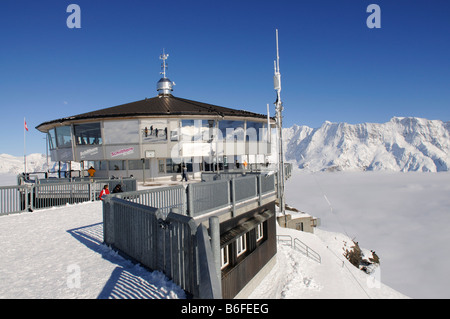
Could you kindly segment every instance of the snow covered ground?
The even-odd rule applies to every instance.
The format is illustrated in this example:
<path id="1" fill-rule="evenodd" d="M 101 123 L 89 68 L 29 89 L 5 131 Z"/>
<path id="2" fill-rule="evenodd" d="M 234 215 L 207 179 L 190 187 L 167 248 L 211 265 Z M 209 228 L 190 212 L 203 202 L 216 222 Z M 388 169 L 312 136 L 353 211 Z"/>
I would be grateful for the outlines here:
<path id="1" fill-rule="evenodd" d="M 268 298 L 277 299 L 281 298 L 286 299 L 312 298 L 327 299 L 355 299 L 368 298 L 373 299 L 408 298 L 406 296 L 380 282 L 378 275 L 368 275 L 353 266 L 342 254 L 342 247 L 344 242 L 349 242 L 349 238 L 342 234 L 325 231 L 318 229 L 315 234 L 277 227 L 277 233 L 297 238 L 317 252 L 321 258 L 320 264 L 313 260 L 305 257 L 305 255 L 287 245 L 278 244 L 277 263 L 271 271 L 250 296 L 250 298 L 264 299 Z"/>
<path id="2" fill-rule="evenodd" d="M 406 297 L 439 298 L 448 298 L 449 279 L 447 275 L 449 210 L 450 174 L 374 173 L 325 173 L 307 174 L 296 170 L 286 186 L 287 204 L 321 218 L 322 226 L 312 234 L 277 227 L 279 233 L 298 237 L 321 255 L 322 263 L 317 263 L 289 247 L 278 245 L 277 264 L 250 297 L 259 298 L 400 298 Z M 0 217 L 0 298 L 185 298 L 184 292 L 159 272 L 150 272 L 123 259 L 102 244 L 102 214 L 101 203 L 93 202 Z M 380 258 L 382 267 L 372 277 L 352 266 L 343 256 L 343 243 L 354 237 L 362 248 L 375 250 Z M 332 211 L 323 195 L 331 202 Z"/>
<path id="3" fill-rule="evenodd" d="M 88 203 L 41 210 L 31 213 L 25 213 L 0 217 L 0 298 L 43 298 L 47 299 L 72 298 L 147 298 L 151 299 L 172 298 L 185 298 L 184 292 L 159 272 L 150 272 L 122 258 L 103 244 L 102 207 L 100 202 Z"/>

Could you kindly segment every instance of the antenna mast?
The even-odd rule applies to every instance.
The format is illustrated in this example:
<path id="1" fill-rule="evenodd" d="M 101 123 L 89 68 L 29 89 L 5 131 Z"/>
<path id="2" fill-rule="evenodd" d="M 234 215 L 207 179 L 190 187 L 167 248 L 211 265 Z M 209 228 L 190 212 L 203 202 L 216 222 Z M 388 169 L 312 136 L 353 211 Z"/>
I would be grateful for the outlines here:
<path id="1" fill-rule="evenodd" d="M 280 210 L 286 219 L 285 211 L 285 207 L 284 186 L 285 182 L 284 169 L 283 139 L 282 136 L 282 116 L 283 104 L 282 106 L 280 91 L 281 93 L 281 77 L 279 63 L 278 31 L 276 28 L 276 45 L 277 57 L 275 62 L 274 60 L 274 88 L 277 93 L 277 99 L 275 103 L 276 109 L 276 121 L 279 139 L 278 144 L 278 162 L 279 166 L 278 171 L 278 189 Z"/>
<path id="2" fill-rule="evenodd" d="M 161 66 L 162 71 L 159 73 L 164 76 L 162 77 L 165 78 L 166 78 L 166 68 L 167 70 L 166 60 L 169 56 L 169 54 L 165 54 L 164 49 L 163 50 L 163 54 L 160 55 L 160 58 L 163 62 Z"/>
<path id="3" fill-rule="evenodd" d="M 161 66 L 161 70 L 160 74 L 163 76 L 157 83 L 157 91 L 159 92 L 158 96 L 161 97 L 166 96 L 170 96 L 172 91 L 173 91 L 173 87 L 175 83 L 170 81 L 167 77 L 166 74 L 167 66 L 168 68 L 166 61 L 169 56 L 169 54 L 165 54 L 165 50 L 163 48 L 163 52 L 164 53 L 159 56 L 160 60 L 162 60 Z"/>

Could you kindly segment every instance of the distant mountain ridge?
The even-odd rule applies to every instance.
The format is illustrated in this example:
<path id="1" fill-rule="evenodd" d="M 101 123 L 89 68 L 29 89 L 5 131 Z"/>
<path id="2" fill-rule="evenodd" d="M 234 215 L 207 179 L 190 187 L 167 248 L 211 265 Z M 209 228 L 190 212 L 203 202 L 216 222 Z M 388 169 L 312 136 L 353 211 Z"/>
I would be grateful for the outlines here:
<path id="1" fill-rule="evenodd" d="M 47 163 L 47 158 L 45 154 L 33 153 L 35 154 L 27 154 L 27 172 L 46 172 L 49 168 L 51 172 L 56 172 L 60 165 L 56 162 L 52 162 L 49 157 L 48 166 Z M 24 160 L 23 156 L 15 156 L 7 154 L 0 154 L 0 174 L 19 174 L 24 172 Z M 61 170 L 63 171 L 67 170 L 67 163 L 61 163 Z M 74 163 L 73 169 L 79 169 L 79 165 Z"/>
<path id="2" fill-rule="evenodd" d="M 295 125 L 283 130 L 285 156 L 286 160 L 294 162 L 302 169 L 307 169 L 313 171 L 347 171 L 351 170 L 364 171 L 412 171 L 433 172 L 448 171 L 450 167 L 450 122 L 412 117 L 393 117 L 388 123 L 372 123 L 354 124 L 325 122 L 321 127 L 315 129 L 305 126 Z"/>
<path id="3" fill-rule="evenodd" d="M 371 123 L 353 124 L 324 122 L 321 127 L 317 128 L 296 125 L 283 129 L 285 157 L 287 161 L 295 163 L 299 168 L 314 171 L 414 171 L 433 172 L 450 171 L 450 122 L 412 117 L 394 117 L 388 123 Z M 23 158 L 5 154 L 0 154 L 0 174 L 18 174 L 24 171 Z M 27 172 L 47 171 L 47 157 L 43 154 L 27 154 Z M 50 171 L 58 171 L 58 163 L 49 161 Z M 66 164 L 62 162 L 61 169 L 66 171 Z"/>

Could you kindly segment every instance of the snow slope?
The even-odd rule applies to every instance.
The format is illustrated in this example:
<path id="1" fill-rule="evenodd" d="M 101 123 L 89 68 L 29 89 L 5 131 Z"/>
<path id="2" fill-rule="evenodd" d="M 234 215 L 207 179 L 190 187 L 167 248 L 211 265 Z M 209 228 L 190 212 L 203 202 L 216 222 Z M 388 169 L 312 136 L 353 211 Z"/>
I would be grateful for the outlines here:
<path id="1" fill-rule="evenodd" d="M 376 299 L 407 298 L 406 296 L 381 283 L 375 275 L 368 275 L 353 266 L 342 254 L 342 248 L 345 242 L 351 241 L 348 237 L 342 234 L 317 229 L 315 234 L 277 227 L 277 233 L 299 239 L 320 254 L 321 258 L 320 264 L 313 260 L 307 258 L 300 252 L 286 245 L 278 245 L 277 263 L 250 297 L 259 299 L 270 298 L 296 299 L 300 298 L 323 299 L 327 298 L 336 299 L 359 299 L 364 298 Z"/>
<path id="2" fill-rule="evenodd" d="M 395 117 L 386 123 L 366 123 L 353 125 L 345 123 L 332 123 L 327 121 L 319 128 L 313 129 L 306 126 L 295 126 L 284 129 L 283 133 L 286 159 L 294 162 L 301 168 L 305 168 L 312 171 L 340 171 L 344 170 L 371 171 L 420 171 L 429 172 L 448 171 L 450 167 L 450 122 L 410 117 Z"/>

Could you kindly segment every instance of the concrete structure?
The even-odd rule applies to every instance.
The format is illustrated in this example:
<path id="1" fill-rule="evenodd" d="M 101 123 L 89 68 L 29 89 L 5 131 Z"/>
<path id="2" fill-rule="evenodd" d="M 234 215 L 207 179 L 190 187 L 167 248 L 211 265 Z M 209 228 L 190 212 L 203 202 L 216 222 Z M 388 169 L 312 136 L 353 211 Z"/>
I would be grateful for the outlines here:
<path id="1" fill-rule="evenodd" d="M 286 212 L 286 216 L 277 216 L 277 220 L 280 226 L 285 228 L 289 228 L 307 232 L 314 233 L 314 228 L 320 225 L 320 219 L 309 215 L 305 213 L 299 213 L 292 216 Z"/>

